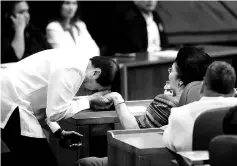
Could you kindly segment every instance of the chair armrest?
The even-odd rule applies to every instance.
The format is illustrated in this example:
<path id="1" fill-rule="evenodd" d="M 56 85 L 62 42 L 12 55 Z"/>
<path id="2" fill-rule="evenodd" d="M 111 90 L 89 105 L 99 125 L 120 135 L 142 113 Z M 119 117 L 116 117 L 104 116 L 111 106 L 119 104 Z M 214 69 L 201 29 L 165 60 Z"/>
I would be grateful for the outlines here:
<path id="1" fill-rule="evenodd" d="M 204 165 L 209 163 L 209 152 L 207 151 L 187 151 L 183 152 L 177 152 L 177 160 L 179 164 L 179 166 L 197 166 Z"/>

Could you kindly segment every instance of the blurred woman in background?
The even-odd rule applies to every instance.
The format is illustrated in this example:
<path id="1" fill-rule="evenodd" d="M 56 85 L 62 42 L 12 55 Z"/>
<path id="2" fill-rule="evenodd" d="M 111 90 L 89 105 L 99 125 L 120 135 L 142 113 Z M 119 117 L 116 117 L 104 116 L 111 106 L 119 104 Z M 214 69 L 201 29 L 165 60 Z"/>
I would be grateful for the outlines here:
<path id="1" fill-rule="evenodd" d="M 30 23 L 30 11 L 29 13 L 30 7 L 26 1 L 3 1 L 2 4 L 3 13 L 2 17 L 2 28 L 1 33 L 2 37 L 1 46 L 1 63 L 17 62 L 22 59 L 28 56 L 33 54 L 44 50 L 50 48 L 45 37 L 41 31 Z"/>
<path id="2" fill-rule="evenodd" d="M 56 2 L 54 2 L 58 4 L 54 5 L 58 8 L 57 11 L 57 16 L 55 16 L 52 22 L 51 22 L 47 25 L 46 30 L 47 39 L 52 48 L 71 47 L 78 47 L 86 49 L 94 50 L 96 53 L 96 55 L 99 55 L 99 48 L 93 39 L 88 31 L 86 26 L 84 22 L 77 17 L 78 3 L 76 0 L 65 0 L 67 1 Z"/>

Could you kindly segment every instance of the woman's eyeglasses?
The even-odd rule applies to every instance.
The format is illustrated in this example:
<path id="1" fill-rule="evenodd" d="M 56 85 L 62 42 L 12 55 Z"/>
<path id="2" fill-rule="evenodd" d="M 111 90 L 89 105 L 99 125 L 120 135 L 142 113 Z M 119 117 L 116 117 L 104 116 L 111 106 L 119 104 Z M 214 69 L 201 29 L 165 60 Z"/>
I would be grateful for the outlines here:
<path id="1" fill-rule="evenodd" d="M 172 72 L 172 68 L 170 68 L 172 67 L 168 68 L 168 73 L 170 74 Z"/>

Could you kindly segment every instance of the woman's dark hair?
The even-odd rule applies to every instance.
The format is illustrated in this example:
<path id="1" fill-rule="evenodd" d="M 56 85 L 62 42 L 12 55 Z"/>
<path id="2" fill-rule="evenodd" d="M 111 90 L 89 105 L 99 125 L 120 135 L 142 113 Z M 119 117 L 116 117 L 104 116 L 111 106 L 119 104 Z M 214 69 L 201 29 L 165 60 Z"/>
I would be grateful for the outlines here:
<path id="1" fill-rule="evenodd" d="M 2 32 L 8 34 L 9 36 L 13 36 L 12 19 L 11 21 L 10 17 L 13 13 L 14 9 L 16 5 L 17 4 L 21 2 L 25 2 L 29 5 L 27 1 L 21 0 L 23 1 L 3 1 L 1 2 L 1 6 L 2 12 L 1 10 L 2 16 L 1 14 L 2 26 Z"/>
<path id="2" fill-rule="evenodd" d="M 185 86 L 189 83 L 195 81 L 199 81 L 203 80 L 203 78 L 208 67 L 211 63 L 212 62 L 211 58 L 208 54 L 204 52 L 202 48 L 198 48 L 190 46 L 183 46 L 179 51 L 175 60 L 176 65 L 178 74 L 178 78 L 183 82 Z"/>
<path id="3" fill-rule="evenodd" d="M 4 14 L 9 14 L 9 15 L 13 14 L 13 11 L 15 7 L 15 5 L 21 2 L 27 2 L 23 0 L 21 1 L 2 1 L 1 3 L 2 7 L 2 11 Z M 3 16 L 5 17 L 6 15 Z"/>
<path id="4" fill-rule="evenodd" d="M 101 70 L 101 73 L 99 77 L 98 79 L 97 77 L 97 83 L 98 83 L 102 86 L 112 86 L 112 91 L 117 91 L 119 80 L 119 66 L 112 58 L 101 56 L 95 56 L 90 59 L 93 66 L 93 67 L 102 69 Z"/>
<path id="5" fill-rule="evenodd" d="M 49 22 L 55 21 L 59 21 L 63 19 L 63 17 L 61 15 L 61 10 L 62 6 L 65 1 L 53 1 L 50 6 L 53 7 L 54 10 L 51 11 L 50 18 Z M 76 1 L 78 6 L 77 10 L 74 16 L 71 21 L 71 24 L 75 24 L 76 21 L 80 20 L 79 13 L 80 10 L 79 7 L 80 6 L 78 1 Z"/>

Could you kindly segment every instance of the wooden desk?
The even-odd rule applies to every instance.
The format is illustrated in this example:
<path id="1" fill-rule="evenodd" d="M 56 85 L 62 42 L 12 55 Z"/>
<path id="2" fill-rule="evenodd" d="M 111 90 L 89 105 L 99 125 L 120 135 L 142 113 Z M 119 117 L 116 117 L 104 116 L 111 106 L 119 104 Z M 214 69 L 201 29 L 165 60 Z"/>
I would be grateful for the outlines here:
<path id="1" fill-rule="evenodd" d="M 51 148 L 56 156 L 60 166 L 75 166 L 77 160 L 84 157 L 95 156 L 101 157 L 103 156 L 107 156 L 107 137 L 106 135 L 108 130 L 122 129 L 119 120 L 115 111 L 101 111 L 97 112 L 89 110 L 86 110 L 76 115 L 72 118 L 65 120 L 59 122 L 60 126 L 65 130 L 73 130 L 78 132 L 83 135 L 82 142 L 82 146 L 78 149 L 64 149 L 59 146 L 57 141 L 51 134 L 49 140 Z M 134 116 L 137 117 L 142 115 L 146 112 L 146 107 L 150 104 L 151 100 L 144 100 L 142 101 L 130 101 L 126 102 L 126 104 Z"/>
<path id="2" fill-rule="evenodd" d="M 147 53 L 138 53 L 133 57 L 113 57 L 120 65 L 121 76 L 120 83 L 121 93 L 126 100 L 140 100 L 153 99 L 157 95 L 163 92 L 165 83 L 168 79 L 168 68 L 171 66 L 175 59 L 169 58 L 171 57 L 163 58 L 151 56 Z M 237 47 L 232 47 L 212 45 L 200 45 L 197 47 L 201 47 L 215 60 L 222 60 L 226 61 L 230 63 L 234 66 L 237 72 Z"/>
<path id="3" fill-rule="evenodd" d="M 165 146 L 162 139 L 162 134 L 163 130 L 159 129 L 140 129 L 138 130 L 123 130 L 109 131 L 107 135 L 108 143 L 108 165 L 111 166 L 153 166 L 157 165 L 164 166 L 170 166 L 171 160 L 175 158 L 168 150 Z"/>

